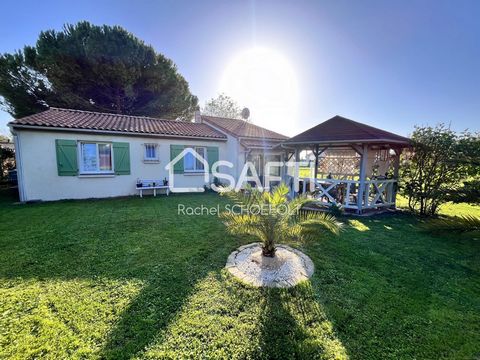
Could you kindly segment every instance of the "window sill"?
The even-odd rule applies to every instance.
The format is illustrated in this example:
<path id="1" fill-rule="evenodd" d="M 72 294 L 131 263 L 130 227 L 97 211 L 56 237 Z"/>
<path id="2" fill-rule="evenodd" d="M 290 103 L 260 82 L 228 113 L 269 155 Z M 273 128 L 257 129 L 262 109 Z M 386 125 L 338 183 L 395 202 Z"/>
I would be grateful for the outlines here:
<path id="1" fill-rule="evenodd" d="M 110 178 L 115 177 L 115 174 L 113 173 L 101 173 L 97 174 L 79 174 L 78 177 L 81 178 Z"/>
<path id="2" fill-rule="evenodd" d="M 184 175 L 189 176 L 205 176 L 203 175 L 208 174 L 204 171 L 186 171 L 185 170 Z"/>
<path id="3" fill-rule="evenodd" d="M 160 163 L 160 160 L 156 159 L 144 159 L 143 162 L 147 164 L 151 164 Z"/>

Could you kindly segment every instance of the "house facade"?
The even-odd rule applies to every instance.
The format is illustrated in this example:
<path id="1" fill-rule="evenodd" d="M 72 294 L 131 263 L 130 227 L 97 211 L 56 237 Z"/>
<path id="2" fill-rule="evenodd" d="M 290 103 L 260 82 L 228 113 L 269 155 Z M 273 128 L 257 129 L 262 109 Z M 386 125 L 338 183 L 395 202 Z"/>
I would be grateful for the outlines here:
<path id="1" fill-rule="evenodd" d="M 205 124 L 223 133 L 227 136 L 227 148 L 226 155 L 222 159 L 231 162 L 234 166 L 231 171 L 231 175 L 236 179 L 238 179 L 245 163 L 250 161 L 255 167 L 255 169 L 262 183 L 264 179 L 265 164 L 270 161 L 280 161 L 284 160 L 285 152 L 279 145 L 289 138 L 275 132 L 242 120 L 223 118 L 201 115 L 197 114 L 195 121 Z M 279 169 L 272 169 L 272 175 L 280 175 Z"/>
<path id="2" fill-rule="evenodd" d="M 137 193 L 136 184 L 139 179 L 168 179 L 169 173 L 165 166 L 186 148 L 191 148 L 204 157 L 210 165 L 220 159 L 233 163 L 233 168 L 224 167 L 221 171 L 238 177 L 246 161 L 252 161 L 261 177 L 264 163 L 270 159 L 280 159 L 282 152 L 274 147 L 288 138 L 282 135 L 241 120 L 204 116 L 197 113 L 193 123 L 133 116 L 54 108 L 43 112 L 12 121 L 9 125 L 14 138 L 20 201 L 98 198 L 133 195 Z M 202 187 L 205 183 L 207 167 L 188 153 L 183 160 L 176 163 L 173 170 L 175 186 L 184 187 Z M 212 175 L 208 174 L 208 182 L 213 182 Z"/>

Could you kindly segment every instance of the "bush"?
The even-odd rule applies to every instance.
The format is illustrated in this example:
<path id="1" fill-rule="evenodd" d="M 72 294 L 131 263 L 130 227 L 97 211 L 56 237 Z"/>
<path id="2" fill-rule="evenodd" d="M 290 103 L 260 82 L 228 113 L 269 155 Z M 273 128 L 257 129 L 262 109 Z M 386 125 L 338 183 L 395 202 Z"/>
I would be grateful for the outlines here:
<path id="1" fill-rule="evenodd" d="M 441 204 L 452 200 L 458 201 L 463 198 L 458 195 L 462 188 L 462 182 L 469 178 L 478 178 L 480 159 L 480 139 L 479 134 L 472 134 L 467 132 L 457 134 L 441 124 L 434 128 L 430 127 L 416 127 L 412 135 L 412 141 L 413 149 L 407 153 L 402 162 L 402 177 L 404 184 L 400 191 L 408 198 L 409 208 L 413 211 L 417 211 L 422 215 L 427 216 L 436 214 Z"/>
<path id="2" fill-rule="evenodd" d="M 0 147 L 0 180 L 6 180 L 8 177 L 8 171 L 14 169 L 15 167 L 15 154 L 13 149 L 5 148 Z"/>

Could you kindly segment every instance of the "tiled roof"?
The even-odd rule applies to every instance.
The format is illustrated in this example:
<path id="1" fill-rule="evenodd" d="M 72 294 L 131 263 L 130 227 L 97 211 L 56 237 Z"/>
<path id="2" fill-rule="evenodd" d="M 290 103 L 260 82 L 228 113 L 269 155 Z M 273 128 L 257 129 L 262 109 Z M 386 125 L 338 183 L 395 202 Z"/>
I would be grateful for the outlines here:
<path id="1" fill-rule="evenodd" d="M 284 140 L 288 139 L 288 137 L 264 128 L 245 121 L 243 120 L 217 117 L 202 115 L 202 120 L 220 129 L 233 136 L 243 138 L 271 139 L 272 140 Z"/>
<path id="2" fill-rule="evenodd" d="M 341 143 L 339 142 L 351 143 L 360 142 L 369 143 L 390 142 L 403 145 L 407 145 L 411 142 L 409 139 L 393 133 L 354 121 L 338 115 L 306 131 L 287 140 L 285 144 L 304 143 L 323 143 L 327 144 L 330 142 Z"/>
<path id="3" fill-rule="evenodd" d="M 56 108 L 51 108 L 45 111 L 15 120 L 8 124 L 14 127 L 20 125 L 86 130 L 109 131 L 167 136 L 210 138 L 219 139 L 226 139 L 225 135 L 206 124 L 191 123 L 173 120 L 166 120 L 148 117 L 115 114 Z"/>

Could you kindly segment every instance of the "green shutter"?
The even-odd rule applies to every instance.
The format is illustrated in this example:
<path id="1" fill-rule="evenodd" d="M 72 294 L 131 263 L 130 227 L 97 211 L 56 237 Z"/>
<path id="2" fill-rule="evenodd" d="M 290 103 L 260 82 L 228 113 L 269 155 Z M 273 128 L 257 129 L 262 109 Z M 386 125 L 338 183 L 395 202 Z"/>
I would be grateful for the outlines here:
<path id="1" fill-rule="evenodd" d="M 130 175 L 130 160 L 129 143 L 118 142 L 114 142 L 113 145 L 114 169 L 116 175 Z"/>
<path id="2" fill-rule="evenodd" d="M 60 176 L 75 176 L 78 174 L 77 155 L 77 142 L 74 140 L 69 140 L 55 139 L 56 149 L 56 154 L 58 174 Z"/>
<path id="3" fill-rule="evenodd" d="M 211 174 L 213 164 L 219 160 L 219 148 L 217 147 L 207 147 L 207 158 L 209 166 L 210 172 Z"/>
<path id="4" fill-rule="evenodd" d="M 171 161 L 175 158 L 184 150 L 185 146 L 181 145 L 170 145 L 170 161 Z M 183 159 L 178 160 L 174 165 L 173 172 L 176 174 L 181 174 L 184 172 Z"/>

